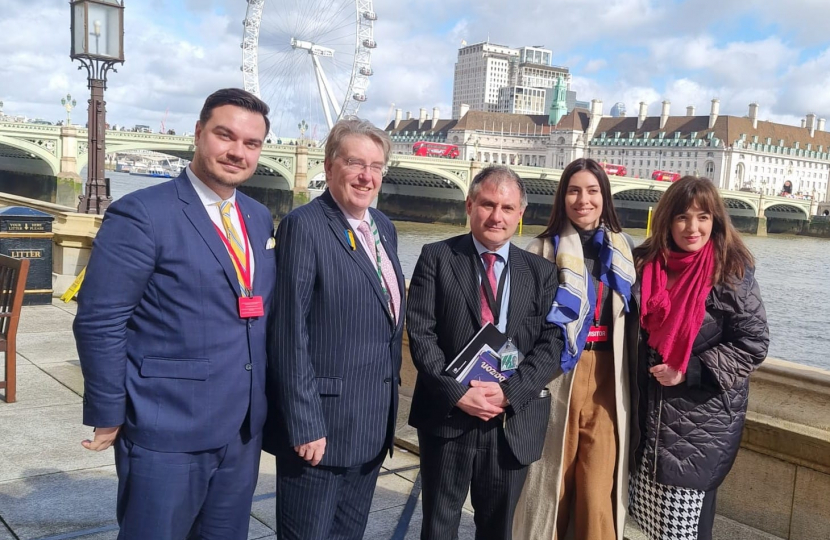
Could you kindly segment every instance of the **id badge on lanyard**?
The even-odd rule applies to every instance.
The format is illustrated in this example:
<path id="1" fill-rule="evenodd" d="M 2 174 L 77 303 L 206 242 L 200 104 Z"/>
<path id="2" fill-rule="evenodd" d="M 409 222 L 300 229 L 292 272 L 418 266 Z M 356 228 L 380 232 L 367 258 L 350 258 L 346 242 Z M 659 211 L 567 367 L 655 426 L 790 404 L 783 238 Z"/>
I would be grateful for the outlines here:
<path id="1" fill-rule="evenodd" d="M 248 239 L 247 229 L 238 204 L 233 204 L 236 208 L 245 247 L 245 263 L 244 267 L 232 247 L 228 238 L 218 226 L 214 225 L 227 250 L 240 277 L 246 293 L 238 298 L 238 307 L 239 317 L 243 319 L 260 317 L 264 315 L 264 308 L 262 296 L 252 296 L 252 284 L 250 263 L 251 261 L 251 245 Z"/>
<path id="2" fill-rule="evenodd" d="M 600 280 L 598 290 L 595 311 L 593 322 L 589 329 L 589 333 L 586 342 L 605 342 L 609 340 L 608 330 L 608 326 L 600 326 L 599 321 L 603 289 L 603 282 Z"/>

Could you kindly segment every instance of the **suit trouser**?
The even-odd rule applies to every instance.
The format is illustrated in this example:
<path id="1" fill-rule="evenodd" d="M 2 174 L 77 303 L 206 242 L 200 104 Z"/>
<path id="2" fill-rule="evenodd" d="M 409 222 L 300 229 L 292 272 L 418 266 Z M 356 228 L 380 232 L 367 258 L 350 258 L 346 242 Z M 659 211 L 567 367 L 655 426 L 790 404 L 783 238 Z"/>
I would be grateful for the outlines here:
<path id="1" fill-rule="evenodd" d="M 565 538 L 572 512 L 575 526 L 574 535 L 575 540 L 612 540 L 616 539 L 613 490 L 617 457 L 615 384 L 613 365 L 613 353 L 609 351 L 584 351 L 576 365 L 569 408 L 563 452 L 562 479 L 557 517 L 557 538 Z"/>
<path id="2" fill-rule="evenodd" d="M 258 476 L 262 442 L 260 433 L 251 439 L 240 433 L 227 445 L 219 449 L 188 453 L 154 451 L 136 445 L 121 433 L 115 445 L 115 460 L 119 480 L 117 514 L 120 530 L 117 540 L 247 540 L 252 499 Z"/>
<path id="3" fill-rule="evenodd" d="M 276 504 L 277 534 L 278 540 L 362 540 L 380 468 L 386 453 L 385 448 L 377 458 L 363 465 L 352 467 L 331 467 L 320 465 L 313 467 L 291 450 L 277 457 Z"/>
<path id="4" fill-rule="evenodd" d="M 433 435 L 418 429 L 421 469 L 423 520 L 420 540 L 457 540 L 462 508 L 469 490 L 474 511 L 474 520 L 476 528 L 475 540 L 510 540 L 512 536 L 512 524 L 516 506 L 527 475 L 527 467 L 518 462 L 506 442 L 502 426 L 502 416 L 486 422 L 476 419 L 477 427 L 456 438 L 449 439 Z"/>

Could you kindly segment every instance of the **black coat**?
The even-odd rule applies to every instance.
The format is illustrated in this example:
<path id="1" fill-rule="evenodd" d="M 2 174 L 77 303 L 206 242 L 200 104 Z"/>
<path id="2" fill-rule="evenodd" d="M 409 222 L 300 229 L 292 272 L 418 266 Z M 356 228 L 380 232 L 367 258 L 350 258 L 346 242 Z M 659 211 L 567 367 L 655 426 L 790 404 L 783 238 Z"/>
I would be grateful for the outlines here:
<path id="1" fill-rule="evenodd" d="M 639 332 L 637 361 L 632 363 L 632 459 L 634 468 L 644 458 L 649 471 L 654 471 L 658 482 L 662 484 L 708 491 L 719 487 L 731 468 L 738 452 L 748 403 L 749 376 L 766 357 L 769 343 L 769 334 L 764 307 L 753 271 L 748 269 L 741 283 L 734 288 L 723 284 L 714 287 L 706 299 L 706 314 L 694 343 L 684 382 L 674 387 L 663 387 L 648 372 L 648 368 L 661 362 L 660 356 L 646 344 L 647 336 L 643 330 Z"/>
<path id="2" fill-rule="evenodd" d="M 481 327 L 481 309 L 474 258 L 477 254 L 470 233 L 424 246 L 410 283 L 407 316 L 407 328 L 413 362 L 418 371 L 408 422 L 414 427 L 447 439 L 455 438 L 478 426 L 478 421 L 454 406 L 468 389 L 444 373 L 445 366 L 468 344 Z M 546 259 L 511 245 L 509 252 L 510 292 L 506 333 L 525 356 L 516 372 L 500 386 L 509 402 L 504 423 L 505 440 L 520 464 L 527 465 L 540 458 L 551 407 L 551 395 L 539 395 L 559 370 L 559 360 L 563 344 L 559 328 L 545 320 L 554 298 L 558 283 L 556 266 Z"/>

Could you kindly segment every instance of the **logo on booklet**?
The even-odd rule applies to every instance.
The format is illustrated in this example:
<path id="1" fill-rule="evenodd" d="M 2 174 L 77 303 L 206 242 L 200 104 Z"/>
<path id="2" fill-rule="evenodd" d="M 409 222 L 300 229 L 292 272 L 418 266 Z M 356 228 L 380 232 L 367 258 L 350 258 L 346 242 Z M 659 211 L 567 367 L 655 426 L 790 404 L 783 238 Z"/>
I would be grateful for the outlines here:
<path id="1" fill-rule="evenodd" d="M 487 361 L 481 359 L 481 368 L 489 374 L 499 382 L 503 382 L 507 380 L 507 377 L 496 370 L 494 366 L 490 365 Z"/>

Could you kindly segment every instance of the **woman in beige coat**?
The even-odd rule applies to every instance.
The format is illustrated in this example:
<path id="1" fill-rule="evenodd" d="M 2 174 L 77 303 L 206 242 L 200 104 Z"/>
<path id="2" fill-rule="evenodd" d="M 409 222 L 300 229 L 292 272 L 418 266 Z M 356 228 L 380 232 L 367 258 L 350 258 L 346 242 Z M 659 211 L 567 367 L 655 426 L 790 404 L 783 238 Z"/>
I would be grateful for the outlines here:
<path id="1" fill-rule="evenodd" d="M 556 263 L 559 269 L 560 285 L 548 319 L 562 328 L 565 345 L 561 359 L 562 372 L 549 385 L 553 398 L 543 457 L 531 466 L 514 519 L 513 536 L 518 540 L 549 540 L 571 538 L 578 540 L 622 540 L 627 506 L 629 441 L 629 372 L 626 322 L 637 320 L 631 294 L 635 278 L 630 238 L 623 234 L 613 206 L 609 180 L 603 168 L 594 160 L 580 158 L 568 165 L 561 176 L 547 229 L 526 248 Z"/>

